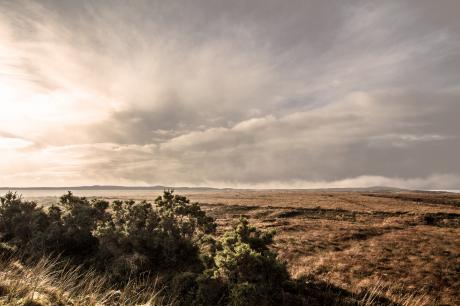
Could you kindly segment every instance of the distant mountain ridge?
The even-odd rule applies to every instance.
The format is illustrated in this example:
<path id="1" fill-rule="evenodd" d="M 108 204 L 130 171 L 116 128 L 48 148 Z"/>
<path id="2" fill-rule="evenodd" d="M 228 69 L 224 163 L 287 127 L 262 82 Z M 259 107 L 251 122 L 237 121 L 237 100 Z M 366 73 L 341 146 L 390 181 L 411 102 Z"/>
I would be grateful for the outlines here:
<path id="1" fill-rule="evenodd" d="M 107 185 L 91 185 L 89 186 L 75 186 L 53 187 L 0 187 L 0 190 L 154 190 L 175 189 L 179 189 L 184 190 L 189 189 L 218 190 L 223 190 L 218 188 L 204 187 L 172 187 L 159 185 L 151 186 L 129 186 Z M 227 189 L 226 187 L 222 189 Z"/>
<path id="2" fill-rule="evenodd" d="M 129 186 L 107 185 L 90 185 L 88 186 L 77 186 L 55 187 L 0 187 L 0 190 L 161 190 L 169 189 L 182 190 L 191 190 L 214 191 L 237 190 L 278 190 L 301 191 L 319 191 L 342 192 L 391 192 L 406 191 L 409 189 L 405 189 L 393 187 L 379 186 L 367 187 L 345 188 L 268 188 L 227 188 L 205 187 L 165 186 L 161 185 L 147 186 Z"/>

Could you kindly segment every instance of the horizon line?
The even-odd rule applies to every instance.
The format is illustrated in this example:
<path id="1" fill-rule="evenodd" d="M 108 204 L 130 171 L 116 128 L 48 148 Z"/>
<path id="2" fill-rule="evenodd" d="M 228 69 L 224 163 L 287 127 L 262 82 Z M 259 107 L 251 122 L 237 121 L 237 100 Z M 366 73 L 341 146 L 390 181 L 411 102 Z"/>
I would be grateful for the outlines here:
<path id="1" fill-rule="evenodd" d="M 127 189 L 136 190 L 159 189 L 157 190 L 166 189 L 203 189 L 226 190 L 347 190 L 368 189 L 391 190 L 418 190 L 416 189 L 412 189 L 389 186 L 383 186 L 375 185 L 377 186 L 358 187 L 354 186 L 352 187 L 337 187 L 295 188 L 273 188 L 247 187 L 243 188 L 235 187 L 222 187 L 200 186 L 178 186 L 156 185 L 143 186 L 111 185 L 80 185 L 78 186 L 21 186 L 23 187 L 15 186 L 0 186 L 0 190 L 67 190 L 77 189 L 84 190 L 92 189 L 99 190 L 105 190 L 109 189 L 116 190 L 120 190 Z"/>

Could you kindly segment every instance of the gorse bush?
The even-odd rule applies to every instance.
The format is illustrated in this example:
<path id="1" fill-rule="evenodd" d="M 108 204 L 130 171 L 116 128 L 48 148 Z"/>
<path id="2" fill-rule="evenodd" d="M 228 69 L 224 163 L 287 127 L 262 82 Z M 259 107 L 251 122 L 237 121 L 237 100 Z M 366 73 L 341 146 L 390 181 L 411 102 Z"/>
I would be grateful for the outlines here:
<path id="1" fill-rule="evenodd" d="M 100 244 L 99 251 L 104 263 L 111 262 L 110 269 L 113 274 L 122 277 L 128 274 L 166 270 L 172 269 L 176 271 L 191 269 L 195 270 L 201 269 L 198 242 L 203 235 L 215 232 L 216 226 L 213 219 L 205 214 L 197 204 L 192 203 L 184 196 L 174 195 L 172 191 L 165 191 L 163 196 L 158 197 L 155 201 L 155 207 L 145 201 L 138 203 L 131 201 L 114 201 L 111 207 L 112 211 L 111 216 L 103 220 L 98 224 L 93 232 Z"/>
<path id="2" fill-rule="evenodd" d="M 250 226 L 246 219 L 242 218 L 232 231 L 225 233 L 219 241 L 218 250 L 215 256 L 214 276 L 224 279 L 230 286 L 231 292 L 231 299 L 234 304 L 241 304 L 236 301 L 248 301 L 248 298 L 254 298 L 259 304 L 263 301 L 267 303 L 280 304 L 282 297 L 275 294 L 281 293 L 285 284 L 289 279 L 289 275 L 285 266 L 276 259 L 276 254 L 271 251 L 269 247 L 273 242 L 274 232 L 264 233 Z"/>
<path id="3" fill-rule="evenodd" d="M 249 225 L 248 219 L 240 218 L 239 222 L 232 229 L 216 240 L 202 241 L 208 244 L 207 253 L 208 257 L 207 268 L 200 275 L 182 274 L 175 279 L 176 288 L 181 295 L 194 293 L 192 302 L 185 300 L 184 305 L 194 304 L 199 305 L 288 305 L 302 304 L 302 299 L 298 296 L 295 282 L 291 281 L 285 265 L 278 261 L 275 254 L 269 248 L 273 241 L 274 232 L 263 232 Z"/>
<path id="4" fill-rule="evenodd" d="M 46 211 L 34 202 L 24 201 L 15 193 L 11 192 L 0 198 L 0 235 L 2 242 L 8 242 L 18 247 L 28 255 L 34 255 L 53 252 L 78 258 L 84 256 L 92 255 L 97 251 L 98 241 L 93 232 L 99 223 L 111 217 L 107 210 L 109 202 L 98 200 L 89 201 L 85 198 L 73 196 L 71 192 L 62 196 L 57 206 L 52 206 Z"/>
<path id="5" fill-rule="evenodd" d="M 37 241 L 43 240 L 44 231 L 47 229 L 50 223 L 50 217 L 39 207 L 34 202 L 24 201 L 15 193 L 9 192 L 4 197 L 0 197 L 0 235 L 2 242 L 7 241 L 22 248 L 30 245 Z"/>
<path id="6" fill-rule="evenodd" d="M 301 300 L 284 264 L 279 262 L 270 247 L 273 242 L 273 232 L 263 232 L 249 225 L 247 219 L 241 218 L 232 230 L 217 238 L 215 220 L 203 211 L 197 203 L 191 203 L 186 197 L 175 194 L 171 191 L 166 191 L 153 202 L 115 201 L 111 203 L 106 201 L 74 196 L 70 191 L 61 197 L 58 204 L 45 210 L 33 202 L 25 201 L 15 193 L 8 193 L 0 199 L 0 242 L 11 247 L 20 249 L 23 254 L 38 258 L 46 254 L 60 255 L 74 262 L 108 276 L 111 282 L 122 285 L 128 283 L 133 278 L 149 275 L 161 275 L 170 294 L 176 296 L 178 304 L 189 305 L 263 305 L 300 304 Z"/>
<path id="7" fill-rule="evenodd" d="M 97 252 L 99 243 L 97 238 L 92 234 L 100 223 L 111 218 L 111 214 L 107 212 L 109 205 L 108 201 L 96 200 L 89 201 L 85 198 L 77 197 L 70 192 L 60 197 L 59 205 L 50 207 L 48 211 L 48 215 L 50 220 L 50 229 L 45 231 L 49 233 L 45 242 L 45 246 L 49 247 L 53 247 L 64 255 L 75 256 L 79 256 L 92 255 Z"/>

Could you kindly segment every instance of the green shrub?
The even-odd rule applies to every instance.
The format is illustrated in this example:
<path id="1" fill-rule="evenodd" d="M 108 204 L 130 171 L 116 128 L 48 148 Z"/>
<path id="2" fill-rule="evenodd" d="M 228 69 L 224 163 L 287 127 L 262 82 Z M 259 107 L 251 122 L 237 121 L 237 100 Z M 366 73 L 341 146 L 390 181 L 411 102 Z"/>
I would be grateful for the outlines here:
<path id="1" fill-rule="evenodd" d="M 269 250 L 269 245 L 273 243 L 274 232 L 265 233 L 258 230 L 254 227 L 250 227 L 247 219 L 241 217 L 239 223 L 235 226 L 233 231 L 226 232 L 219 241 L 219 249 L 215 256 L 215 276 L 225 278 L 231 283 L 254 282 L 262 282 L 266 285 L 276 285 L 288 279 L 288 274 L 285 266 L 276 260 L 276 254 Z"/>
<path id="2" fill-rule="evenodd" d="M 286 284 L 289 280 L 289 275 L 285 265 L 276 259 L 276 254 L 268 248 L 273 242 L 274 232 L 262 232 L 253 227 L 249 226 L 247 219 L 241 217 L 239 223 L 234 227 L 233 231 L 226 232 L 219 240 L 218 249 L 214 258 L 215 262 L 214 272 L 214 276 L 224 279 L 227 282 L 230 289 L 229 303 L 233 305 L 254 305 L 254 300 L 260 305 L 276 305 L 282 303 L 282 293 Z"/>
<path id="3" fill-rule="evenodd" d="M 206 215 L 205 211 L 202 211 L 198 203 L 190 203 L 190 201 L 187 197 L 179 195 L 174 195 L 172 191 L 165 191 L 163 195 L 158 197 L 155 201 L 155 203 L 159 210 L 158 211 L 161 217 L 162 229 L 173 235 L 179 235 L 184 238 L 193 238 L 201 234 L 214 234 L 217 226 L 212 217 Z"/>
<path id="4" fill-rule="evenodd" d="M 16 193 L 9 192 L 4 196 L 0 198 L 0 242 L 7 242 L 22 249 L 35 249 L 36 251 L 40 251 L 46 247 L 43 240 L 43 237 L 49 225 L 49 220 L 47 215 L 40 206 L 39 208 L 36 203 L 31 201 L 23 201 L 21 197 Z"/>
<path id="5" fill-rule="evenodd" d="M 192 305 L 194 302 L 197 289 L 198 285 L 197 278 L 199 274 L 191 272 L 184 272 L 176 275 L 171 281 L 172 295 L 177 298 L 178 304 L 183 305 Z"/>
<path id="6" fill-rule="evenodd" d="M 203 236 L 200 241 L 201 255 L 205 260 L 207 269 L 198 275 L 189 273 L 180 275 L 173 280 L 173 291 L 175 295 L 181 297 L 180 301 L 185 305 L 285 305 L 289 304 L 296 305 L 302 304 L 302 299 L 297 297 L 299 291 L 290 279 L 285 265 L 276 259 L 276 254 L 269 249 L 273 241 L 274 232 L 263 232 L 250 226 L 247 219 L 241 218 L 234 228 L 223 235 L 220 239 L 216 240 L 209 236 Z"/>
<path id="7" fill-rule="evenodd" d="M 228 283 L 221 279 L 213 277 L 207 273 L 203 273 L 196 278 L 197 287 L 194 299 L 192 305 L 214 305 L 218 306 L 223 305 L 228 305 Z"/>
<path id="8" fill-rule="evenodd" d="M 114 201 L 112 205 L 112 212 L 111 217 L 100 223 L 94 232 L 94 236 L 98 238 L 100 254 L 105 265 L 109 262 L 110 271 L 115 271 L 118 277 L 146 272 L 168 270 L 184 271 L 189 270 L 199 271 L 203 269 L 199 257 L 199 242 L 201 237 L 207 233 L 214 232 L 216 227 L 213 219 L 207 216 L 197 204 L 191 204 L 187 198 L 180 196 L 174 195 L 172 191 L 165 191 L 163 196 L 158 197 L 155 201 L 155 206 L 145 201 L 137 203 L 133 201 Z"/>
<path id="9" fill-rule="evenodd" d="M 51 206 L 46 212 L 34 202 L 24 201 L 16 193 L 8 192 L 4 197 L 0 197 L 0 238 L 2 242 L 8 242 L 21 248 L 26 254 L 31 253 L 40 254 L 44 252 L 52 252 L 72 256 L 78 256 L 92 254 L 97 250 L 98 240 L 91 234 L 98 224 L 110 216 L 107 212 L 108 202 L 97 200 L 89 201 L 85 198 L 76 197 L 70 192 L 60 198 L 59 206 Z"/>
<path id="10" fill-rule="evenodd" d="M 72 256 L 81 256 L 94 255 L 98 250 L 98 240 L 93 234 L 93 232 L 99 224 L 111 218 L 111 214 L 107 212 L 110 203 L 106 201 L 95 199 L 91 201 L 84 197 L 80 197 L 74 196 L 70 191 L 60 198 L 59 205 L 50 207 L 48 214 L 50 222 L 50 227 L 46 239 L 47 245 L 54 245 L 63 255 Z"/>
<path id="11" fill-rule="evenodd" d="M 95 199 L 91 201 L 84 197 L 78 197 L 69 192 L 60 198 L 58 205 L 52 206 L 46 212 L 34 202 L 25 201 L 15 193 L 10 192 L 0 199 L 0 240 L 19 247 L 27 253 L 41 254 L 45 252 L 60 254 L 81 262 L 92 262 L 102 269 L 108 270 L 119 278 L 124 278 L 141 273 L 171 269 L 180 271 L 189 269 L 202 270 L 199 248 L 199 241 L 206 235 L 215 232 L 216 226 L 213 219 L 205 214 L 197 203 L 192 203 L 185 197 L 173 194 L 173 191 L 165 191 L 163 196 L 157 198 L 154 205 L 145 201 L 137 203 L 133 201 L 114 201 L 111 206 L 107 201 Z"/>
<path id="12" fill-rule="evenodd" d="M 229 305 L 235 306 L 252 305 L 262 305 L 264 302 L 264 297 L 260 295 L 260 288 L 256 285 L 252 283 L 245 282 L 241 283 L 238 283 L 232 286 L 229 295 Z"/>

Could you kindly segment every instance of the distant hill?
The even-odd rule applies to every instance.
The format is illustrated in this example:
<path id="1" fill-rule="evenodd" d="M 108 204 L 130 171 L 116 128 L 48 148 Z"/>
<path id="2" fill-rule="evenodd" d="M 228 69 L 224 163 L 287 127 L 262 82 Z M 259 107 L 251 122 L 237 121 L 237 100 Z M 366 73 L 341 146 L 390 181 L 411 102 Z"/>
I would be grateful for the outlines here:
<path id="1" fill-rule="evenodd" d="M 247 188 L 225 188 L 203 187 L 185 187 L 156 185 L 152 186 L 128 186 L 106 185 L 93 185 L 89 186 L 77 186 L 55 187 L 0 187 L 0 190 L 148 190 L 161 191 L 166 189 L 185 190 L 212 191 L 235 190 L 279 190 L 302 191 L 316 191 L 339 192 L 391 192 L 406 191 L 408 190 L 399 188 L 382 186 L 365 187 L 347 188 L 327 188 L 303 189 L 295 188 L 291 189 L 279 188 L 281 189 L 271 188 L 264 189 L 262 188 L 253 189 Z"/>
<path id="2" fill-rule="evenodd" d="M 168 189 L 189 190 L 187 189 L 194 190 L 220 190 L 222 189 L 207 187 L 173 187 L 157 185 L 155 186 L 127 186 L 105 185 L 93 185 L 89 186 L 75 186 L 53 187 L 0 187 L 0 190 L 163 190 Z"/>

